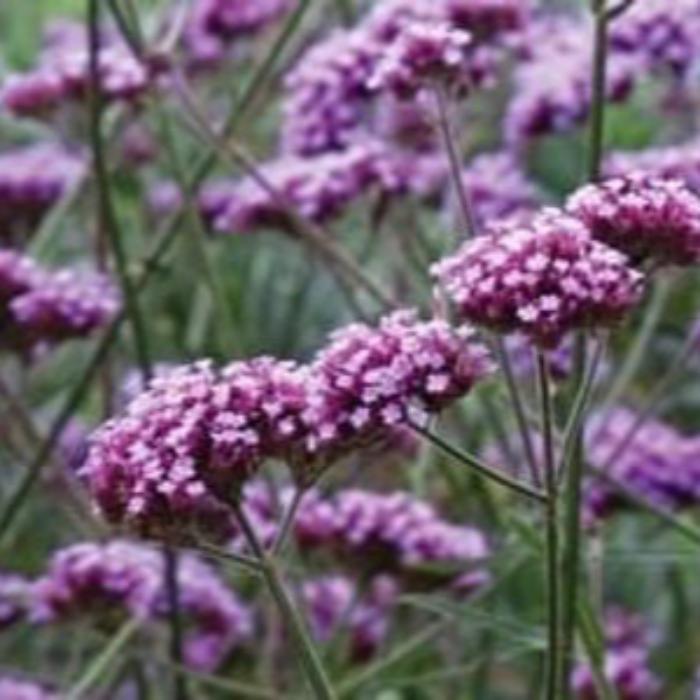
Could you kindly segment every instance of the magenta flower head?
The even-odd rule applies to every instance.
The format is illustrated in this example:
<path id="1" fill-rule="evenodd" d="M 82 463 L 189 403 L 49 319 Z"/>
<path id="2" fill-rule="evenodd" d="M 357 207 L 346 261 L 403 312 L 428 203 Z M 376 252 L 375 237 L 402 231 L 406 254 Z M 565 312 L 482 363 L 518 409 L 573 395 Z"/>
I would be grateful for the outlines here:
<path id="1" fill-rule="evenodd" d="M 22 336 L 28 344 L 43 343 L 53 343 L 71 338 L 83 337 L 110 322 L 118 312 L 121 305 L 120 295 L 109 280 L 102 275 L 82 273 L 68 269 L 49 274 L 45 273 L 42 280 L 29 291 L 16 297 L 9 306 L 14 323 L 19 327 Z"/>
<path id="2" fill-rule="evenodd" d="M 597 185 L 587 185 L 571 196 L 567 204 L 568 211 L 586 224 L 595 238 L 625 253 L 636 264 L 647 262 L 654 266 L 669 265 L 689 266 L 700 262 L 700 199 L 679 180 L 662 180 L 637 173 L 607 181 Z"/>
<path id="3" fill-rule="evenodd" d="M 445 12 L 454 25 L 470 32 L 480 40 L 487 39 L 505 32 L 510 32 L 521 29 L 526 25 L 532 12 L 532 0 L 445 0 Z"/>
<path id="4" fill-rule="evenodd" d="M 29 681 L 10 677 L 0 677 L 0 697 L 4 700 L 61 700 L 59 694 L 50 690 L 43 686 Z"/>
<path id="5" fill-rule="evenodd" d="M 502 333 L 522 333 L 543 348 L 555 348 L 568 332 L 577 328 L 607 326 L 618 322 L 641 298 L 643 275 L 629 266 L 623 254 L 591 238 L 587 229 L 580 221 L 556 209 L 545 209 L 526 226 L 515 223 L 503 225 L 492 233 L 467 242 L 458 252 L 435 265 L 433 273 L 464 319 Z"/>
<path id="6" fill-rule="evenodd" d="M 26 614 L 30 588 L 31 584 L 22 577 L 0 571 L 0 631 L 9 626 L 23 619 Z"/>
<path id="7" fill-rule="evenodd" d="M 5 305 L 16 297 L 29 291 L 39 282 L 43 274 L 31 258 L 13 250 L 0 249 L 0 304 Z M 0 309 L 0 317 L 5 315 L 5 309 Z"/>
<path id="8" fill-rule="evenodd" d="M 312 366 L 314 382 L 307 418 L 311 430 L 308 440 L 308 450 L 315 456 L 338 454 L 360 445 L 368 445 L 386 436 L 387 431 L 408 422 L 423 424 L 430 413 L 438 412 L 468 392 L 474 384 L 489 372 L 491 365 L 484 347 L 473 340 L 473 332 L 467 328 L 456 330 L 440 319 L 422 323 L 412 311 L 400 311 L 387 316 L 375 328 L 360 324 L 353 324 L 335 333 L 328 346 L 321 351 Z"/>
<path id="9" fill-rule="evenodd" d="M 193 365 L 176 368 L 164 375 L 153 379 L 149 387 L 130 403 L 122 415 L 104 424 L 91 438 L 87 457 L 81 471 L 100 512 L 109 520 L 117 524 L 125 524 L 144 532 L 158 535 L 198 525 L 219 533 L 226 520 L 198 474 L 198 469 L 209 459 L 209 440 L 207 422 L 210 416 L 216 372 L 208 362 L 200 362 Z"/>
<path id="10" fill-rule="evenodd" d="M 125 618 L 133 618 L 149 623 L 167 619 L 168 611 L 163 556 L 158 550 L 120 539 L 104 543 L 88 542 L 70 546 L 54 555 L 45 574 L 33 584 L 32 619 L 42 624 L 88 618 L 98 626 L 110 628 Z M 252 615 L 210 567 L 190 555 L 181 558 L 178 573 L 181 610 L 188 625 L 184 640 L 185 662 L 197 669 L 211 669 L 217 666 L 228 652 L 252 634 Z"/>
<path id="11" fill-rule="evenodd" d="M 471 35 L 467 32 L 456 29 L 443 22 L 414 21 L 405 24 L 393 42 L 389 44 L 379 58 L 374 72 L 367 83 L 371 90 L 387 90 L 402 98 L 410 98 L 423 88 L 438 85 L 450 88 L 469 88 L 471 79 L 469 48 L 471 44 Z"/>

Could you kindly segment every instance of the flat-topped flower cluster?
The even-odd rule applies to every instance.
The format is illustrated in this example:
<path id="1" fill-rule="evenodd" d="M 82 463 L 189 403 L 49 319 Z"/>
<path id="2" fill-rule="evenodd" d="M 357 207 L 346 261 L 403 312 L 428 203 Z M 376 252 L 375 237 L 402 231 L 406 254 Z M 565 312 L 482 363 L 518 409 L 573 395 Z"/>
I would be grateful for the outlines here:
<path id="1" fill-rule="evenodd" d="M 70 269 L 46 270 L 38 265 L 28 256 L 10 249 L 0 249 L 0 326 L 3 331 L 2 346 L 25 354 L 30 354 L 63 340 L 84 337 L 110 322 L 118 312 L 121 304 L 120 296 L 108 278 L 100 274 Z"/>
<path id="2" fill-rule="evenodd" d="M 129 404 L 123 415 L 106 423 L 93 438 L 83 473 L 102 512 L 113 521 L 126 521 L 150 531 L 202 516 L 201 506 L 212 495 L 224 500 L 235 498 L 238 489 L 267 459 L 285 460 L 298 483 L 308 483 L 327 466 L 356 449 L 383 441 L 397 428 L 408 423 L 424 424 L 427 416 L 441 410 L 471 389 L 492 368 L 486 352 L 468 328 L 455 329 L 441 320 L 420 321 L 413 312 L 403 311 L 388 315 L 378 326 L 352 325 L 334 334 L 329 345 L 307 366 L 265 357 L 235 362 L 219 370 L 206 361 L 179 368 L 153 379 L 149 387 Z"/>

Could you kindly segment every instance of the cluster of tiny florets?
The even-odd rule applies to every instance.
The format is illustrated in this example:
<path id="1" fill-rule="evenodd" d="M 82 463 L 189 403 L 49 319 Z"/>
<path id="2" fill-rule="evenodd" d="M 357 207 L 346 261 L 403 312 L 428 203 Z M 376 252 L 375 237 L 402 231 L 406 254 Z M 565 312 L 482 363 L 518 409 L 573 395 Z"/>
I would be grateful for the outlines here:
<path id="1" fill-rule="evenodd" d="M 661 683 L 650 667 L 650 656 L 654 642 L 654 636 L 647 622 L 638 615 L 619 608 L 606 609 L 604 624 L 605 648 L 603 671 L 607 680 L 613 687 L 619 697 L 628 700 L 661 700 Z M 595 700 L 599 697 L 594 673 L 588 664 L 581 663 L 574 668 L 571 678 L 571 686 L 577 700 Z"/>
<path id="2" fill-rule="evenodd" d="M 452 523 L 441 516 L 432 505 L 405 492 L 397 491 L 385 494 L 359 489 L 345 489 L 326 496 L 312 488 L 305 493 L 296 513 L 291 532 L 301 552 L 321 552 L 336 558 L 340 564 L 357 573 L 390 573 L 404 586 L 417 582 L 447 583 L 452 587 L 464 592 L 466 578 L 479 571 L 483 580 L 485 572 L 482 567 L 491 551 L 484 533 L 468 525 Z M 268 484 L 258 480 L 245 484 L 242 506 L 262 542 L 271 544 L 277 535 L 282 512 L 287 508 L 293 494 L 290 488 L 280 490 L 277 504 Z M 236 551 L 245 550 L 246 542 L 238 534 L 230 544 Z M 426 567 L 431 564 L 451 565 L 448 572 L 431 572 Z"/>
<path id="3" fill-rule="evenodd" d="M 675 0 L 671 4 L 665 0 L 645 0 L 641 2 L 633 2 L 630 8 L 623 13 L 621 17 L 611 24 L 610 35 L 610 47 L 613 52 L 634 54 L 640 57 L 640 64 L 650 70 L 666 68 L 682 78 L 696 61 L 700 50 L 700 8 L 695 0 Z"/>
<path id="4" fill-rule="evenodd" d="M 412 312 L 398 312 L 384 319 L 377 327 L 354 325 L 337 333 L 311 364 L 302 366 L 267 358 L 236 362 L 219 371 L 206 362 L 174 369 L 152 380 L 150 386 L 130 403 L 123 414 L 105 424 L 94 437 L 82 472 L 101 511 L 114 522 L 126 521 L 142 529 L 157 531 L 213 518 L 211 493 L 223 500 L 236 497 L 238 488 L 268 459 L 283 459 L 301 481 L 355 449 L 385 440 L 390 432 L 408 422 L 424 423 L 428 415 L 439 411 L 464 394 L 491 369 L 485 349 L 471 339 L 469 330 L 455 330 L 442 321 L 421 322 Z"/>
<path id="5" fill-rule="evenodd" d="M 634 173 L 642 173 L 649 177 L 671 180 L 681 180 L 694 192 L 700 194 L 700 139 L 695 138 L 689 141 L 676 145 L 651 148 L 640 151 L 620 151 L 611 153 L 604 162 L 604 171 L 607 177 L 612 178 L 627 176 Z"/>
<path id="6" fill-rule="evenodd" d="M 368 88 L 377 90 L 384 89 L 392 92 L 400 98 L 411 98 L 420 90 L 427 87 L 469 88 L 470 84 L 469 48 L 472 42 L 469 32 L 452 28 L 448 23 L 429 23 L 417 21 L 405 25 L 396 39 L 380 54 L 374 71 L 368 82 Z"/>
<path id="7" fill-rule="evenodd" d="M 91 618 L 97 625 L 119 616 L 147 621 L 167 620 L 168 612 L 163 555 L 147 546 L 116 540 L 102 544 L 89 542 L 74 545 L 55 553 L 46 572 L 33 583 L 31 618 L 36 624 Z M 216 667 L 234 647 L 247 639 L 252 633 L 252 614 L 227 587 L 213 570 L 200 561 L 189 555 L 180 559 L 178 569 L 179 601 L 181 611 L 189 625 L 184 641 L 185 662 L 196 668 L 209 669 Z"/>
<path id="8" fill-rule="evenodd" d="M 68 104 L 76 104 L 83 100 L 89 92 L 91 82 L 90 67 L 90 56 L 85 31 L 79 31 L 49 45 L 40 56 L 38 65 L 28 72 L 9 75 L 0 92 L 0 103 L 15 116 L 43 117 Z M 151 86 L 159 71 L 158 64 L 148 65 L 138 60 L 125 44 L 110 37 L 103 37 L 98 56 L 98 81 L 104 98 L 108 100 L 132 100 L 138 97 Z"/>
<path id="9" fill-rule="evenodd" d="M 592 465 L 605 470 L 634 493 L 657 506 L 670 510 L 675 510 L 696 504 L 700 499 L 700 443 L 697 438 L 684 436 L 669 425 L 654 419 L 642 419 L 634 412 L 620 407 L 592 420 L 586 441 L 588 459 Z M 629 504 L 602 480 L 594 478 L 590 481 L 586 496 L 587 507 L 593 519 L 598 520 Z"/>
<path id="10" fill-rule="evenodd" d="M 197 0 L 192 8 L 183 37 L 183 42 L 190 64 L 198 68 L 215 66 L 225 57 L 230 43 L 234 40 L 254 36 L 282 16 L 290 8 L 289 0 Z"/>
<path id="11" fill-rule="evenodd" d="M 39 684 L 26 680 L 10 677 L 0 677 L 0 697 L 4 700 L 61 700 L 61 696 L 57 693 Z"/>
<path id="12" fill-rule="evenodd" d="M 434 266 L 433 272 L 442 287 L 455 304 L 461 317 L 473 323 L 505 333 L 521 332 L 542 347 L 555 347 L 569 331 L 584 327 L 606 326 L 618 322 L 640 299 L 643 276 L 628 266 L 626 257 L 621 253 L 591 238 L 587 228 L 578 220 L 558 210 L 546 209 L 528 224 L 514 223 L 502 226 L 492 233 L 467 242 L 457 253 Z"/>
<path id="13" fill-rule="evenodd" d="M 347 446 L 372 440 L 376 433 L 408 423 L 423 424 L 430 413 L 437 412 L 470 390 L 475 383 L 491 370 L 491 366 L 485 348 L 474 342 L 469 329 L 455 330 L 440 319 L 421 324 L 412 312 L 396 312 L 382 320 L 378 328 L 355 323 L 333 334 L 330 343 L 317 356 L 312 369 L 315 382 L 314 397 L 309 413 L 314 431 L 310 437 L 310 447 L 314 452 L 345 451 Z"/>
<path id="14" fill-rule="evenodd" d="M 300 589 L 300 597 L 307 612 L 312 633 L 315 639 L 322 643 L 332 641 L 341 630 L 349 636 L 349 654 L 351 662 L 362 663 L 373 657 L 386 637 L 390 622 L 389 616 L 398 594 L 398 588 L 393 580 L 387 576 L 380 576 L 373 579 L 364 594 L 359 595 L 358 584 L 349 578 L 339 575 L 331 575 L 305 582 Z"/>
<path id="15" fill-rule="evenodd" d="M 46 211 L 72 189 L 84 174 L 86 168 L 84 159 L 79 155 L 55 143 L 41 143 L 34 145 L 7 150 L 0 154 L 0 235 L 14 237 L 31 233 Z"/>
<path id="16" fill-rule="evenodd" d="M 615 178 L 596 185 L 585 186 L 570 197 L 566 206 L 570 213 L 583 221 L 596 239 L 625 253 L 636 264 L 647 261 L 655 265 L 692 265 L 700 261 L 700 199 L 680 181 L 658 179 L 639 174 L 632 174 L 624 177 Z"/>
<path id="17" fill-rule="evenodd" d="M 104 326 L 112 320 L 120 308 L 120 296 L 109 280 L 101 275 L 68 269 L 49 271 L 41 268 L 29 257 L 11 250 L 0 249 L 0 320 L 3 325 L 4 340 L 3 345 L 23 353 L 32 353 L 41 348 L 67 339 L 85 337 L 96 329 Z"/>

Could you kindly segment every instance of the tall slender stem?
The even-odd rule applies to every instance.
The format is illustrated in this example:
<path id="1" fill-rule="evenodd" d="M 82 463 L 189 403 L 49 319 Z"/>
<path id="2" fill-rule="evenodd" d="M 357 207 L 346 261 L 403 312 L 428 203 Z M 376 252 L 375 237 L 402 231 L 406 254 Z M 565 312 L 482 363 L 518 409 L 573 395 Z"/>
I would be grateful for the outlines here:
<path id="1" fill-rule="evenodd" d="M 562 641 L 563 655 L 560 672 L 559 683 L 562 688 L 566 688 L 573 659 L 577 601 L 579 585 L 581 550 L 580 521 L 582 479 L 584 470 L 583 420 L 573 436 L 573 454 L 565 477 L 565 526 L 562 565 L 562 576 L 565 580 L 562 617 Z M 588 180 L 593 183 L 600 178 L 605 136 L 606 83 L 609 19 L 606 0 L 590 0 L 594 18 L 594 32 L 592 66 L 592 95 L 590 121 L 588 162 Z M 574 379 L 577 387 L 585 381 L 586 361 L 586 335 L 582 330 L 577 337 Z"/>
<path id="2" fill-rule="evenodd" d="M 183 659 L 182 648 L 182 641 L 183 633 L 180 600 L 179 573 L 179 557 L 177 549 L 169 543 L 164 543 L 162 553 L 164 564 L 164 579 L 168 609 L 168 618 L 170 629 L 169 652 L 169 658 L 174 665 L 173 670 L 173 700 L 187 700 L 188 695 L 186 675 L 178 668 L 181 664 Z"/>
<path id="3" fill-rule="evenodd" d="M 317 700 L 336 700 L 336 696 L 319 655 L 305 623 L 290 596 L 284 583 L 282 575 L 275 560 L 266 551 L 242 508 L 238 499 L 234 497 L 228 503 L 248 545 L 260 564 L 260 569 L 278 608 L 296 641 L 301 657 L 301 661 L 309 683 Z"/>
<path id="4" fill-rule="evenodd" d="M 554 419 L 548 362 L 543 351 L 537 350 L 536 355 L 538 384 L 542 417 L 542 430 L 544 461 L 544 477 L 547 494 L 547 502 L 545 512 L 546 550 L 546 583 L 548 644 L 546 670 L 546 688 L 545 697 L 549 700 L 558 700 L 563 697 L 560 682 L 561 654 L 560 616 L 561 606 L 561 589 L 559 561 L 558 489 L 553 435 Z"/>
<path id="5" fill-rule="evenodd" d="M 449 104 L 445 90 L 441 86 L 437 86 L 435 90 L 438 113 L 438 123 L 449 162 L 455 195 L 458 203 L 463 235 L 468 238 L 473 237 L 477 230 L 475 217 L 469 195 L 462 181 L 462 166 L 458 151 L 457 142 L 452 129 L 449 108 Z"/>

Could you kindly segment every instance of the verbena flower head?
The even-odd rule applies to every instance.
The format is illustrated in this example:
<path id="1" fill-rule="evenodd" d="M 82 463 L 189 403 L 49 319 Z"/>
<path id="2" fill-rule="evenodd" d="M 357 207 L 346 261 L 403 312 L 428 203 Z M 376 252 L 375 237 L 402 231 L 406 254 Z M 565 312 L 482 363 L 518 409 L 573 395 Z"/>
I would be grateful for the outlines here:
<path id="1" fill-rule="evenodd" d="M 8 150 L 0 153 L 0 223 L 1 235 L 14 239 L 31 233 L 48 209 L 72 189 L 85 172 L 85 161 L 81 156 L 54 143 L 48 142 Z"/>
<path id="2" fill-rule="evenodd" d="M 447 23 L 416 21 L 405 25 L 393 42 L 389 44 L 380 56 L 375 69 L 367 84 L 372 89 L 387 89 L 402 98 L 411 98 L 422 88 L 436 86 L 451 88 L 456 87 L 468 88 L 470 80 L 469 56 L 468 49 L 471 43 L 471 35 L 467 32 L 450 27 Z"/>
<path id="3" fill-rule="evenodd" d="M 634 263 L 651 262 L 654 266 L 665 265 L 692 265 L 700 261 L 700 199 L 680 181 L 655 179 L 638 173 L 606 181 L 600 184 L 585 186 L 570 197 L 567 204 L 567 209 L 586 224 L 595 238 L 627 254 Z"/>
<path id="4" fill-rule="evenodd" d="M 121 306 L 121 298 L 111 281 L 102 275 L 82 273 L 69 269 L 47 274 L 29 291 L 16 297 L 10 304 L 10 311 L 14 322 L 21 330 L 22 335 L 28 343 L 53 343 L 71 338 L 86 336 L 96 329 L 104 326 L 112 320 Z"/>
<path id="5" fill-rule="evenodd" d="M 0 302 L 4 305 L 16 297 L 31 290 L 43 278 L 40 269 L 31 258 L 13 250 L 0 249 Z M 0 315 L 4 315 L 6 310 L 1 310 Z"/>
<path id="6" fill-rule="evenodd" d="M 700 446 L 697 439 L 686 437 L 671 426 L 657 420 L 649 419 L 641 422 L 637 413 L 624 408 L 617 408 L 592 420 L 586 437 L 587 457 L 591 464 L 599 468 L 604 468 L 633 492 L 662 508 L 674 510 L 696 504 L 700 498 Z M 597 480 L 593 480 L 587 489 L 586 501 L 593 517 L 600 519 L 620 508 L 626 506 L 627 502 L 617 496 L 614 490 Z M 626 445 L 624 451 L 618 450 L 624 441 Z"/>
<path id="7" fill-rule="evenodd" d="M 164 558 L 161 552 L 135 543 L 116 540 L 102 544 L 89 542 L 74 545 L 55 553 L 45 574 L 34 583 L 32 619 L 37 623 L 45 624 L 60 621 L 89 619 L 97 625 L 110 627 L 124 618 L 133 618 L 146 622 L 166 621 L 169 613 L 164 572 Z M 180 607 L 188 626 L 183 640 L 185 660 L 188 665 L 201 669 L 214 669 L 232 648 L 248 638 L 252 632 L 252 617 L 250 612 L 226 586 L 213 570 L 192 556 L 180 557 L 178 572 Z"/>
<path id="8" fill-rule="evenodd" d="M 61 700 L 60 695 L 36 683 L 11 677 L 0 677 L 0 697 L 4 700 Z"/>
<path id="9" fill-rule="evenodd" d="M 624 151 L 614 152 L 605 160 L 604 169 L 606 176 L 613 178 L 629 175 L 633 173 L 642 173 L 647 176 L 660 179 L 681 180 L 694 192 L 700 194 L 700 139 L 695 139 L 676 145 L 650 148 L 642 151 Z"/>
<path id="10" fill-rule="evenodd" d="M 196 0 L 192 8 L 183 37 L 184 46 L 190 63 L 196 67 L 205 67 L 216 65 L 225 57 L 229 44 L 234 40 L 253 36 L 267 27 L 285 13 L 290 7 L 290 0 Z"/>
<path id="11" fill-rule="evenodd" d="M 219 530 L 225 519 L 198 474 L 198 468 L 209 458 L 209 438 L 207 430 L 216 373 L 209 363 L 201 362 L 194 365 L 176 368 L 164 376 L 154 378 L 148 389 L 131 402 L 122 415 L 107 422 L 92 436 L 87 458 L 81 472 L 100 511 L 110 521 L 129 525 L 144 531 L 157 533 L 199 524 Z"/>
<path id="12" fill-rule="evenodd" d="M 336 31 L 309 49 L 285 78 L 285 96 L 283 104 L 283 149 L 288 152 L 306 155 L 347 147 L 362 131 L 363 105 L 369 94 L 366 84 L 376 61 L 376 45 L 363 30 L 358 29 L 350 31 Z"/>
<path id="13" fill-rule="evenodd" d="M 387 430 L 408 422 L 423 423 L 428 414 L 439 411 L 469 391 L 491 369 L 485 348 L 473 340 L 472 331 L 466 328 L 455 330 L 446 323 L 438 320 L 423 322 L 411 311 L 400 311 L 385 317 L 377 328 L 355 323 L 334 333 L 328 345 L 319 353 L 312 366 L 314 380 L 308 417 L 311 432 L 308 439 L 308 450 L 321 457 L 343 452 L 357 445 L 365 445 L 385 435 Z"/>
<path id="14" fill-rule="evenodd" d="M 90 71 L 90 59 L 86 31 L 81 31 L 78 35 L 73 34 L 66 39 L 51 44 L 40 54 L 37 66 L 28 72 L 10 75 L 0 91 L 0 103 L 15 116 L 47 117 L 57 109 L 68 104 L 79 104 L 88 94 L 91 80 Z M 104 99 L 131 101 L 138 97 L 151 86 L 160 69 L 156 62 L 151 65 L 140 62 L 124 43 L 111 36 L 103 36 L 98 55 L 98 80 Z"/>
<path id="15" fill-rule="evenodd" d="M 389 614 L 398 594 L 398 586 L 389 576 L 376 577 L 371 583 L 368 591 L 357 600 L 358 588 L 356 583 L 350 579 L 339 575 L 333 575 L 307 581 L 301 587 L 300 596 L 308 613 L 312 634 L 320 643 L 329 642 L 340 632 L 344 632 L 348 635 L 350 660 L 357 663 L 365 662 L 374 656 L 387 635 L 389 624 Z M 339 629 L 341 625 L 347 629 Z"/>
<path id="16" fill-rule="evenodd" d="M 645 0 L 641 2 L 635 2 L 611 25 L 610 34 L 611 51 L 638 54 L 648 69 L 666 68 L 679 77 L 683 77 L 697 60 L 700 48 L 700 8 L 694 0 L 675 0 L 671 3 L 661 0 Z"/>
<path id="17" fill-rule="evenodd" d="M 591 238 L 585 226 L 578 220 L 558 210 L 546 209 L 527 225 L 507 224 L 492 233 L 467 242 L 458 252 L 435 265 L 432 272 L 456 306 L 461 318 L 503 333 L 519 332 L 528 336 L 538 345 L 547 348 L 556 347 L 567 333 L 577 328 L 605 326 L 616 323 L 640 300 L 643 276 L 629 266 L 623 254 Z"/>
<path id="18" fill-rule="evenodd" d="M 651 669 L 650 660 L 652 641 L 648 624 L 637 615 L 618 608 L 613 608 L 606 611 L 604 629 L 606 646 L 603 671 L 608 681 L 615 689 L 620 698 L 626 700 L 661 700 L 661 682 Z M 598 698 L 593 672 L 587 664 L 579 664 L 574 668 L 571 678 L 571 686 L 578 700 L 594 700 Z"/>
<path id="19" fill-rule="evenodd" d="M 381 152 L 370 143 L 352 146 L 343 151 L 333 152 L 310 158 L 287 156 L 261 166 L 260 173 L 281 197 L 273 197 L 254 177 L 248 177 L 237 183 L 232 183 L 227 190 L 219 189 L 219 200 L 213 225 L 219 231 L 246 232 L 267 226 L 288 228 L 288 217 L 279 200 L 292 207 L 305 217 L 318 222 L 327 220 L 341 213 L 347 205 L 362 194 L 376 179 L 376 161 Z M 213 203 L 210 199 L 208 209 L 212 210 Z"/>
<path id="20" fill-rule="evenodd" d="M 478 40 L 488 39 L 505 32 L 511 32 L 523 28 L 528 23 L 532 10 L 532 0 L 444 0 L 445 13 L 453 25 L 471 32 Z"/>

